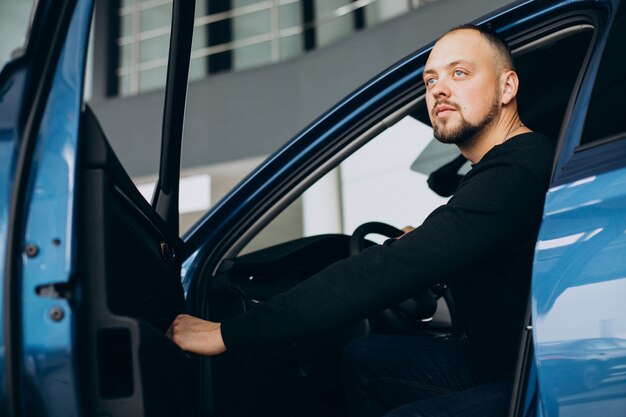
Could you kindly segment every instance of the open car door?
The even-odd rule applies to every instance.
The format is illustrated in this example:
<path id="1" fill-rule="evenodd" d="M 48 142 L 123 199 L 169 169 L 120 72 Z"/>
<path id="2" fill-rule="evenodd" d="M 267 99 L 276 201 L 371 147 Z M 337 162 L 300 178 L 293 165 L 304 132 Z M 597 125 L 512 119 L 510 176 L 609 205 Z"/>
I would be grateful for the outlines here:
<path id="1" fill-rule="evenodd" d="M 40 1 L 37 6 L 31 38 L 24 57 L 7 65 L 0 76 L 2 125 L 2 180 L 11 186 L 3 196 L 0 214 L 3 249 L 4 374 L 6 415 L 192 416 L 197 414 L 197 370 L 194 358 L 187 355 L 164 335 L 170 323 L 184 308 L 184 297 L 180 279 L 180 261 L 177 255 L 183 242 L 178 236 L 178 178 L 185 98 L 195 1 L 174 1 L 171 43 L 163 127 L 161 174 L 152 208 L 141 196 L 111 149 L 93 113 L 83 103 L 84 71 L 93 0 Z"/>

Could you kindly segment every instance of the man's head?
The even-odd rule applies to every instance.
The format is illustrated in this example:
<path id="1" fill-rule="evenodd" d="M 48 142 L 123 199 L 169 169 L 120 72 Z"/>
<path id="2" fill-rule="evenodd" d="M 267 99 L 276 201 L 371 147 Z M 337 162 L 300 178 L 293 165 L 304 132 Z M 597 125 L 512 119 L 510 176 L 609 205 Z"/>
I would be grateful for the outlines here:
<path id="1" fill-rule="evenodd" d="M 505 42 L 496 35 L 486 30 L 468 25 L 452 29 L 441 37 L 434 46 L 426 64 L 423 77 L 426 85 L 426 101 L 435 137 L 442 142 L 460 145 L 478 136 L 499 120 L 504 108 L 516 111 L 515 97 L 518 83 L 511 54 Z"/>

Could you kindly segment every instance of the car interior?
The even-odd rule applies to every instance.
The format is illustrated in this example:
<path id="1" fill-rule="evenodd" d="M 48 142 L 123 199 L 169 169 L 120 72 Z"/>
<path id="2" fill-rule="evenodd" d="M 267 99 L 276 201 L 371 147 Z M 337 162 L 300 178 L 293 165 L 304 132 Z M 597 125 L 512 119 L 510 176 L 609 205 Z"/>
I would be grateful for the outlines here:
<path id="1" fill-rule="evenodd" d="M 420 294 L 414 294 L 407 302 L 335 332 L 270 348 L 260 348 L 238 353 L 228 353 L 212 358 L 199 358 L 182 351 L 164 335 L 175 315 L 187 311 L 180 277 L 183 240 L 171 230 L 137 190 L 109 145 L 95 116 L 87 106 L 83 113 L 77 172 L 78 183 L 77 222 L 77 281 L 79 285 L 77 306 L 81 311 L 77 332 L 81 356 L 81 379 L 93 382 L 85 385 L 86 408 L 106 414 L 160 416 L 322 416 L 347 415 L 338 372 L 342 348 L 352 339 L 375 333 L 400 333 L 425 334 L 434 337 L 460 337 L 463 331 L 455 319 L 454 302 L 443 284 Z M 248 229 L 220 258 L 210 260 L 201 279 L 208 283 L 203 298 L 204 318 L 219 321 L 239 314 L 306 279 L 330 264 L 358 252 L 362 247 L 376 243 L 367 238 L 369 233 L 379 233 L 391 238 L 398 236 L 397 229 L 369 223 L 354 234 L 329 234 L 305 237 L 241 255 L 241 251 L 261 228 Z M 521 82 L 519 105 L 522 118 L 527 126 L 557 140 L 565 111 L 585 60 L 594 33 L 592 24 L 582 18 L 559 22 L 510 37 Z M 403 111 L 404 115 L 429 123 L 422 95 Z M 298 197 L 298 192 L 281 196 L 281 208 Z M 259 222 L 267 225 L 274 213 Z"/>

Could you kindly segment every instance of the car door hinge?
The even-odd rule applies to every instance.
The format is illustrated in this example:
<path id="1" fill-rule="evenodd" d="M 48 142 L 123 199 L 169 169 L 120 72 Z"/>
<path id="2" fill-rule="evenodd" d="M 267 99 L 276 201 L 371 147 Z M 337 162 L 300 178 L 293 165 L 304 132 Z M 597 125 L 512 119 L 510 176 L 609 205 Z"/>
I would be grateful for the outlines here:
<path id="1" fill-rule="evenodd" d="M 36 292 L 38 296 L 43 297 L 57 299 L 64 299 L 68 300 L 72 299 L 73 295 L 73 290 L 71 285 L 65 282 L 58 283 L 52 283 L 48 284 L 40 285 L 36 287 Z"/>

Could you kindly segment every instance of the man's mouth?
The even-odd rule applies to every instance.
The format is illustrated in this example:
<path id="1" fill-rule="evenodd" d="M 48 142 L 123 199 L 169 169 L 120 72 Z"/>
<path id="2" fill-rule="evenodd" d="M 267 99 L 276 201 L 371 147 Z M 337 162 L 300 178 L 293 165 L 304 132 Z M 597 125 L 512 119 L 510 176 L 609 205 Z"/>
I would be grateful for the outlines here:
<path id="1" fill-rule="evenodd" d="M 433 110 L 433 114 L 437 117 L 442 118 L 440 117 L 445 117 L 455 111 L 457 111 L 457 109 L 455 106 L 447 104 L 440 104 L 435 106 Z"/>

